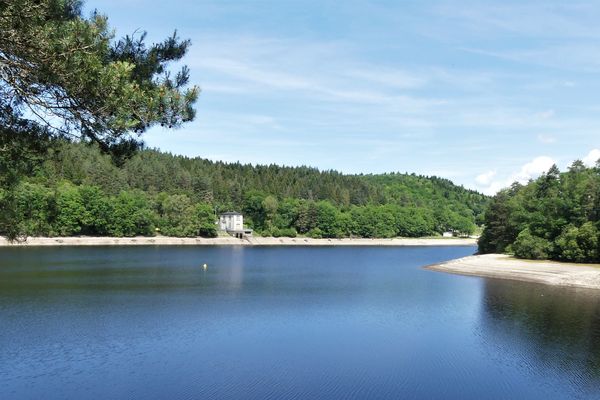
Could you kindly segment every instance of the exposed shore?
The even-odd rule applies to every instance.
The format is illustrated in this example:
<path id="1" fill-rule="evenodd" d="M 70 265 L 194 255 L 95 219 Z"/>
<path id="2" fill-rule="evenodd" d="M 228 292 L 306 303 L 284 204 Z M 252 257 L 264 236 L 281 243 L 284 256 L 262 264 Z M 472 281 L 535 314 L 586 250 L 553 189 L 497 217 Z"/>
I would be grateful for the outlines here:
<path id="1" fill-rule="evenodd" d="M 600 264 L 581 264 L 546 261 L 521 260 L 510 256 L 497 254 L 486 254 L 467 257 L 425 267 L 429 270 L 466 275 L 542 283 L 551 285 L 560 286 L 600 289 Z"/>
<path id="2" fill-rule="evenodd" d="M 83 237 L 30 237 L 24 242 L 9 243 L 5 238 L 0 237 L 0 247 L 33 246 L 96 246 L 117 245 L 121 246 L 134 245 L 206 245 L 251 246 L 467 246 L 476 244 L 476 239 L 466 238 L 404 238 L 382 239 L 352 239 L 348 238 L 340 239 L 283 238 L 265 237 L 256 237 L 245 239 L 239 239 L 232 237 L 202 238 L 178 238 L 161 236 L 151 237 Z"/>

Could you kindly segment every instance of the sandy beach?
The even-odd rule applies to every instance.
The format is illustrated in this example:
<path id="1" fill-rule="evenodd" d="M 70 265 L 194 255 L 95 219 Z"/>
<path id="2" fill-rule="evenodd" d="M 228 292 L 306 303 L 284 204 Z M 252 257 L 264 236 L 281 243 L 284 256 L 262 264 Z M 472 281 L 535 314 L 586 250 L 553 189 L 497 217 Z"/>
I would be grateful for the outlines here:
<path id="1" fill-rule="evenodd" d="M 542 261 L 522 260 L 506 255 L 492 254 L 467 257 L 425 267 L 429 270 L 466 275 L 542 283 L 551 285 L 600 289 L 600 264 L 580 264 L 549 261 Z"/>
<path id="2" fill-rule="evenodd" d="M 10 243 L 4 238 L 0 238 L 0 247 L 29 246 L 84 246 L 129 245 L 222 245 L 245 246 L 467 246 L 476 244 L 476 239 L 464 238 L 413 238 L 373 239 L 326 239 L 255 237 L 246 239 L 239 239 L 232 237 L 202 238 L 178 238 L 161 236 L 151 237 L 85 237 L 29 237 L 26 241 Z"/>

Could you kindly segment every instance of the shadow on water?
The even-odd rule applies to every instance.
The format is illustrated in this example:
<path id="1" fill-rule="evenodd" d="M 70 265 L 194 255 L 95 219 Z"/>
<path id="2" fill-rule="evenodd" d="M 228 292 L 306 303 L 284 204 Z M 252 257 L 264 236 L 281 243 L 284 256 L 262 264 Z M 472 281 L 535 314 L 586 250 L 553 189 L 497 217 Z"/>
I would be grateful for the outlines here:
<path id="1" fill-rule="evenodd" d="M 104 248 L 100 247 L 88 248 L 40 248 L 4 250 L 4 256 L 0 261 L 0 293 L 4 296 L 17 296 L 38 297 L 42 295 L 55 297 L 60 299 L 69 294 L 108 295 L 112 293 L 147 294 L 165 292 L 208 291 L 216 286 L 219 281 L 227 280 L 234 286 L 239 285 L 243 277 L 241 255 L 235 249 L 227 253 L 226 260 L 218 260 L 229 267 L 224 270 L 203 270 L 202 265 L 203 261 L 192 248 L 177 248 L 169 249 L 170 255 L 159 247 L 150 246 L 135 248 Z"/>
<path id="2" fill-rule="evenodd" d="M 563 288 L 544 285 L 495 280 L 485 280 L 483 293 L 481 318 L 483 333 L 489 343 L 493 343 L 497 350 L 520 353 L 522 362 L 535 363 L 554 370 L 559 374 L 570 374 L 573 382 L 582 387 L 594 385 L 597 389 L 600 384 L 600 292 L 587 289 Z"/>

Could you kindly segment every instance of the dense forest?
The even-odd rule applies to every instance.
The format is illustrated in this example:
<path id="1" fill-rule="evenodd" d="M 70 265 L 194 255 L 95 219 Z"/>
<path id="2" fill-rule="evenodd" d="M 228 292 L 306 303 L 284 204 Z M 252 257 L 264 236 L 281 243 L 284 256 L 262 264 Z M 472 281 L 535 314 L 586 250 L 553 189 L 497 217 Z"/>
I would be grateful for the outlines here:
<path id="1" fill-rule="evenodd" d="M 482 220 L 488 197 L 456 185 L 445 179 L 397 173 L 377 175 L 345 175 L 335 171 L 322 171 L 307 167 L 258 166 L 219 162 L 173 155 L 155 150 L 141 150 L 121 165 L 116 165 L 109 155 L 104 154 L 94 145 L 63 141 L 54 146 L 40 165 L 11 192 L 10 210 L 21 234 L 33 236 L 107 235 L 118 236 L 153 235 L 157 233 L 173 236 L 216 236 L 215 215 L 226 210 L 244 212 L 245 224 L 261 235 L 284 236 L 306 235 L 312 237 L 413 237 L 435 235 L 451 230 L 459 234 L 470 234 Z"/>
<path id="2" fill-rule="evenodd" d="M 190 40 L 179 38 L 176 32 L 155 44 L 146 40 L 147 34 L 141 30 L 119 38 L 108 23 L 108 17 L 96 11 L 84 16 L 82 0 L 11 0 L 0 3 L 0 232 L 11 240 L 25 233 L 49 233 L 62 234 L 88 231 L 121 234 L 147 231 L 152 224 L 150 220 L 132 227 L 118 226 L 119 221 L 101 222 L 103 217 L 78 204 L 80 197 L 91 196 L 96 201 L 101 192 L 92 195 L 94 188 L 59 186 L 41 184 L 21 185 L 22 177 L 31 176 L 32 169 L 47 157 L 47 151 L 55 142 L 67 139 L 92 143 L 119 163 L 129 157 L 142 145 L 144 132 L 157 125 L 167 128 L 177 128 L 194 119 L 199 88 L 190 84 L 190 70 L 180 63 L 191 45 Z M 86 211 L 69 218 L 65 206 L 74 206 L 73 212 Z M 117 207 L 113 198 L 103 208 Z M 28 200 L 39 201 L 25 209 Z M 140 211 L 145 216 L 154 218 L 154 214 Z M 144 210 L 137 202 L 136 209 Z"/>
<path id="3" fill-rule="evenodd" d="M 526 185 L 515 184 L 497 194 L 491 201 L 484 218 L 485 227 L 479 242 L 480 253 L 512 253 L 518 257 L 530 259 L 548 259 L 577 262 L 600 262 L 600 163 L 593 168 L 588 168 L 580 161 L 575 161 L 568 171 L 561 173 L 555 165 L 545 174 Z"/>
<path id="4" fill-rule="evenodd" d="M 175 236 L 215 236 L 215 215 L 222 211 L 242 211 L 248 224 L 259 234 L 279 236 L 308 235 L 312 237 L 381 237 L 434 235 L 449 230 L 468 235 L 482 220 L 482 212 L 488 199 L 479 193 L 459 187 L 444 179 L 403 174 L 369 175 L 348 175 L 306 167 L 252 166 L 188 158 L 142 149 L 143 133 L 154 126 L 176 128 L 194 119 L 199 88 L 190 84 L 189 68 L 179 64 L 192 42 L 178 37 L 176 33 L 156 43 L 149 43 L 143 30 L 117 39 L 107 17 L 96 11 L 85 17 L 80 0 L 16 0 L 0 3 L 0 60 L 2 67 L 0 78 L 0 234 L 12 239 L 24 235 L 40 236 L 101 235 L 124 236 L 161 234 Z"/>

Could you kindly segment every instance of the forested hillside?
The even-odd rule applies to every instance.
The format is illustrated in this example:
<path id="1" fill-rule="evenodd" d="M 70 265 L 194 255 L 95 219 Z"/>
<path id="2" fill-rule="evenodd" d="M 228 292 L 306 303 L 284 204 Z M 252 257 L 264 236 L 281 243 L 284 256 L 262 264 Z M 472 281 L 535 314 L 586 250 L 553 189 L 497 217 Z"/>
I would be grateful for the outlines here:
<path id="1" fill-rule="evenodd" d="M 121 166 L 117 166 L 94 146 L 65 142 L 56 146 L 41 166 L 17 187 L 13 211 L 21 223 L 20 232 L 30 235 L 109 235 L 122 236 L 162 234 L 177 236 L 215 235 L 214 213 L 233 210 L 244 212 L 246 224 L 262 235 L 287 236 L 305 234 L 314 237 L 382 237 L 435 235 L 447 230 L 470 234 L 481 220 L 487 198 L 481 194 L 455 185 L 447 179 L 404 174 L 364 175 L 345 175 L 335 171 L 322 171 L 307 167 L 257 166 L 225 163 L 173 155 L 155 150 L 141 150 Z"/>
<path id="2" fill-rule="evenodd" d="M 560 173 L 556 165 L 546 174 L 524 186 L 517 184 L 498 193 L 491 201 L 489 208 L 485 214 L 485 228 L 479 242 L 479 250 L 484 253 L 502 252 L 513 253 L 518 257 L 533 259 L 551 259 L 578 262 L 600 262 L 600 163 L 594 168 L 586 168 L 581 161 L 575 161 L 567 172 Z"/>

